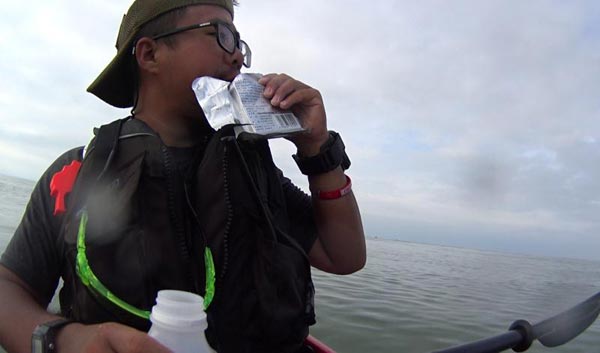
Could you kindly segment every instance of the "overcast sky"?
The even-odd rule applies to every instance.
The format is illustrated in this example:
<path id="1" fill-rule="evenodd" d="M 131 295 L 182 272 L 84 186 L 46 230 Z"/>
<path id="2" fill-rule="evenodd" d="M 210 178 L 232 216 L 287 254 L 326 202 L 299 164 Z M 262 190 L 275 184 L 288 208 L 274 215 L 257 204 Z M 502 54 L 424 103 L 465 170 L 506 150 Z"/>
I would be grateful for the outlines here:
<path id="1" fill-rule="evenodd" d="M 252 72 L 285 72 L 319 89 L 325 98 L 330 128 L 341 132 L 353 164 L 349 172 L 368 236 L 534 254 L 600 259 L 600 130 L 598 88 L 600 84 L 600 1 L 506 0 L 434 1 L 282 0 L 240 0 L 235 23 L 254 53 Z M 0 173 L 35 180 L 62 151 L 89 142 L 93 127 L 127 115 L 128 111 L 109 107 L 84 90 L 113 56 L 118 26 L 131 1 L 101 0 L 4 2 L 0 14 Z M 307 184 L 290 157 L 294 150 L 288 141 L 273 141 L 274 154 L 280 167 L 304 189 Z"/>

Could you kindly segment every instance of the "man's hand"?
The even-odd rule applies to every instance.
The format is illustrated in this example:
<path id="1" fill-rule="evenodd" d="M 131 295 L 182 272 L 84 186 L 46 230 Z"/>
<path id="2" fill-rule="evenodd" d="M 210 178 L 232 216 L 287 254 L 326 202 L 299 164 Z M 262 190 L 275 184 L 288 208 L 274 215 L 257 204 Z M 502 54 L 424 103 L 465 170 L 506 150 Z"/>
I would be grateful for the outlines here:
<path id="1" fill-rule="evenodd" d="M 171 351 L 146 334 L 133 328 L 116 323 L 105 323 L 93 325 L 84 325 L 77 323 L 72 323 L 60 330 L 57 339 L 57 344 L 58 352 L 63 353 L 144 353 L 170 353 Z"/>
<path id="2" fill-rule="evenodd" d="M 31 352 L 31 335 L 36 325 L 58 319 L 59 317 L 46 312 L 45 308 L 46 304 L 42 306 L 43 300 L 36 301 L 31 288 L 14 273 L 5 267 L 0 265 L 0 317 L 0 343 L 7 351 L 23 353 Z M 71 323 L 60 329 L 56 338 L 57 351 L 61 353 L 101 353 L 105 352 L 114 353 L 140 353 L 144 352 L 153 353 L 166 353 L 171 352 L 145 333 L 117 323 L 106 323 L 94 325 L 85 325 L 78 323 Z"/>
<path id="3" fill-rule="evenodd" d="M 286 110 L 291 110 L 300 120 L 302 125 L 307 131 L 307 133 L 301 134 L 296 134 L 288 139 L 296 145 L 299 154 L 306 157 L 318 154 L 322 145 L 328 140 L 329 136 L 327 130 L 326 115 L 323 100 L 319 91 L 307 85 L 284 74 L 269 74 L 263 76 L 258 82 L 265 86 L 264 96 L 270 100 L 273 106 Z"/>

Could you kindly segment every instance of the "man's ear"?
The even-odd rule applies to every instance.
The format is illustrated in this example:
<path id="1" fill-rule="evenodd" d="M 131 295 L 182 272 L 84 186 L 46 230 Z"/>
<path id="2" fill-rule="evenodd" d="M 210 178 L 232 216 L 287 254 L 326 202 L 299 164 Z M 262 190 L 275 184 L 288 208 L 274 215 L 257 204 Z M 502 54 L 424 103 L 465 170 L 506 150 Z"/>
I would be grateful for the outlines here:
<path id="1" fill-rule="evenodd" d="M 135 55 L 138 66 L 141 71 L 146 71 L 152 73 L 157 72 L 158 68 L 156 57 L 157 42 L 147 37 L 142 37 L 136 42 L 135 49 Z"/>

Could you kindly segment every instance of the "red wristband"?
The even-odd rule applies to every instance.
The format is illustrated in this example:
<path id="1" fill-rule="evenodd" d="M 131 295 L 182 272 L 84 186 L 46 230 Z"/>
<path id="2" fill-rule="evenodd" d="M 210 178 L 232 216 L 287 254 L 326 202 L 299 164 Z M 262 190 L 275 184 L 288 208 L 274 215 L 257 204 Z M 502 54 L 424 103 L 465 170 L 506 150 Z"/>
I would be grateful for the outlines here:
<path id="1" fill-rule="evenodd" d="M 338 199 L 348 194 L 352 191 L 352 185 L 351 180 L 349 176 L 345 175 L 346 179 L 346 184 L 342 187 L 339 189 L 334 190 L 330 191 L 318 191 L 314 193 L 320 200 L 329 200 Z"/>

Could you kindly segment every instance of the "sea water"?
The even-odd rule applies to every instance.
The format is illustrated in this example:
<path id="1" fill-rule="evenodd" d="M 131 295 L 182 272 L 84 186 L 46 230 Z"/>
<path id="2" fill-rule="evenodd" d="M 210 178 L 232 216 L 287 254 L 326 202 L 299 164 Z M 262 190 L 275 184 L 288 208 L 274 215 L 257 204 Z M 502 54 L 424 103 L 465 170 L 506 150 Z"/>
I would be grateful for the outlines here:
<path id="1" fill-rule="evenodd" d="M 600 291 L 600 262 L 559 258 L 526 256 L 368 238 L 368 261 L 365 269 L 353 275 L 335 276 L 315 270 L 313 276 L 317 292 L 316 299 L 317 324 L 311 328 L 311 333 L 341 353 L 387 352 L 422 353 L 502 333 L 517 319 L 526 319 L 533 324 L 570 307 Z M 4 249 L 19 221 L 34 183 L 30 181 L 0 175 L 0 252 Z M 549 349 L 536 342 L 528 352 L 571 353 L 587 353 L 600 352 L 600 320 L 578 337 L 561 347 Z"/>

